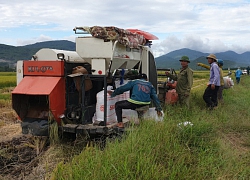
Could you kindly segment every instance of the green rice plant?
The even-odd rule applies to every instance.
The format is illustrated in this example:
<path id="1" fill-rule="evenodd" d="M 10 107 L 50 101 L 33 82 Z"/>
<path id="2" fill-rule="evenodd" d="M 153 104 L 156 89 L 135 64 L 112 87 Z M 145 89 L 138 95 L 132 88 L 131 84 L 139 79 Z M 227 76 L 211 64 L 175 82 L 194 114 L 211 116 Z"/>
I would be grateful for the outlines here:
<path id="1" fill-rule="evenodd" d="M 156 122 L 153 120 L 146 120 L 141 122 L 139 126 L 135 126 L 129 127 L 127 135 L 122 140 L 109 142 L 104 151 L 100 151 L 97 147 L 85 148 L 83 152 L 76 156 L 68 163 L 64 164 L 60 163 L 56 168 L 54 174 L 54 179 L 140 179 L 196 179 L 248 179 L 250 176 L 249 166 L 250 158 L 250 142 L 249 138 L 250 134 L 249 110 L 250 101 L 249 99 L 250 77 L 243 77 L 240 84 L 236 85 L 232 88 L 223 91 L 224 95 L 224 103 L 219 105 L 218 109 L 211 111 L 207 111 L 205 102 L 201 99 L 207 84 L 200 80 L 201 86 L 191 91 L 191 108 L 187 109 L 180 106 L 164 106 L 165 117 L 163 122 Z M 190 122 L 193 125 L 182 125 L 186 122 Z"/>
<path id="2" fill-rule="evenodd" d="M 11 108 L 11 92 L 14 86 L 15 87 L 16 85 L 16 73 L 8 72 L 0 72 L 0 108 Z"/>
<path id="3" fill-rule="evenodd" d="M 0 72 L 0 76 L 16 76 L 16 72 Z"/>
<path id="4" fill-rule="evenodd" d="M 201 159 L 205 156 L 211 159 L 211 162 L 218 162 L 220 161 L 215 159 L 217 146 L 209 142 L 209 140 L 214 138 L 214 136 L 208 136 L 211 131 L 211 126 L 201 125 L 192 130 L 192 134 L 189 130 L 181 130 L 177 125 L 174 120 L 170 121 L 168 125 L 163 122 L 157 122 L 149 120 L 142 123 L 139 128 L 134 126 L 130 134 L 121 142 L 118 141 L 108 144 L 104 152 L 100 151 L 97 149 L 85 150 L 78 156 L 73 159 L 72 163 L 65 165 L 61 164 L 57 166 L 57 179 L 139 179 L 184 179 L 188 173 L 193 172 L 193 175 L 200 178 L 205 177 L 211 177 L 211 174 L 202 173 L 198 176 L 194 173 L 201 164 L 196 159 L 198 153 L 204 153 L 200 160 L 205 163 L 206 159 Z M 210 164 L 204 164 L 202 168 L 209 168 Z M 210 148 L 210 146 L 214 146 L 209 154 L 206 154 Z M 210 157 L 214 154 L 213 158 Z"/>
<path id="5" fill-rule="evenodd" d="M 0 76 L 0 89 L 7 87 L 15 87 L 16 85 L 16 76 Z"/>
<path id="6" fill-rule="evenodd" d="M 0 76 L 16 76 L 16 72 L 0 72 Z"/>
<path id="7" fill-rule="evenodd" d="M 205 71 L 194 71 L 193 76 L 194 79 L 203 79 L 206 78 L 204 79 L 209 79 L 209 73 L 211 73 L 207 70 L 203 70 Z"/>
<path id="8" fill-rule="evenodd" d="M 0 97 L 0 108 L 5 108 L 3 107 L 10 108 L 11 108 L 12 103 L 11 102 L 9 99 L 1 99 Z"/>
<path id="9" fill-rule="evenodd" d="M 219 104 L 218 109 L 212 111 L 208 111 L 202 97 L 209 77 L 209 71 L 205 72 L 197 72 L 197 77 L 194 78 L 194 84 L 191 93 L 191 109 L 179 106 L 175 106 L 165 105 L 164 110 L 165 116 L 163 122 L 157 122 L 153 119 L 145 120 L 141 121 L 139 126 L 135 125 L 129 127 L 125 129 L 126 133 L 119 139 L 108 140 L 105 149 L 101 151 L 98 147 L 90 145 L 92 143 L 80 144 L 74 143 L 74 146 L 56 143 L 51 143 L 51 145 L 56 151 L 56 156 L 55 161 L 61 161 L 55 168 L 51 179 L 96 179 L 100 180 L 113 179 L 131 179 L 146 180 L 157 179 L 161 180 L 170 179 L 183 179 L 187 180 L 196 179 L 248 179 L 250 176 L 249 164 L 250 160 L 250 142 L 249 138 L 250 134 L 249 110 L 250 102 L 250 78 L 247 76 L 242 77 L 240 84 L 236 85 L 232 88 L 223 90 L 224 104 Z M 58 128 L 56 124 L 51 124 L 51 131 L 55 138 L 58 133 Z M 186 122 L 190 122 L 192 124 L 182 125 Z"/>
<path id="10" fill-rule="evenodd" d="M 48 116 L 49 124 L 49 138 L 51 145 L 54 145 L 59 143 L 60 141 L 58 127 L 59 129 L 57 122 L 55 120 L 53 115 L 51 111 L 49 111 L 49 118 Z"/>
<path id="11" fill-rule="evenodd" d="M 49 128 L 49 137 L 51 145 L 54 145 L 59 143 L 60 141 L 58 131 L 58 126 L 56 121 L 50 121 Z"/>
<path id="12" fill-rule="evenodd" d="M 4 94 L 0 94 L 0 100 L 10 100 L 11 98 L 11 94 L 10 93 L 6 93 Z"/>

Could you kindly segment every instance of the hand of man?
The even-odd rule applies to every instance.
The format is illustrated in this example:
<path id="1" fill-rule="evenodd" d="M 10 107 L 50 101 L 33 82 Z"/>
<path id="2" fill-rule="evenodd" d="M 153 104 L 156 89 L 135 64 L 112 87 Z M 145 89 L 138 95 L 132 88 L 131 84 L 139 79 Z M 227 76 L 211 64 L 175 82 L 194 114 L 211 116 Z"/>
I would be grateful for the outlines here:
<path id="1" fill-rule="evenodd" d="M 211 84 L 211 89 L 214 90 L 215 89 L 215 85 L 213 84 Z"/>
<path id="2" fill-rule="evenodd" d="M 113 92 L 111 90 L 107 90 L 107 93 L 111 96 Z"/>
<path id="3" fill-rule="evenodd" d="M 165 75 L 169 76 L 167 75 L 171 74 L 167 71 L 165 73 Z"/>
<path id="4" fill-rule="evenodd" d="M 160 117 L 163 115 L 161 111 L 157 111 L 157 115 Z"/>

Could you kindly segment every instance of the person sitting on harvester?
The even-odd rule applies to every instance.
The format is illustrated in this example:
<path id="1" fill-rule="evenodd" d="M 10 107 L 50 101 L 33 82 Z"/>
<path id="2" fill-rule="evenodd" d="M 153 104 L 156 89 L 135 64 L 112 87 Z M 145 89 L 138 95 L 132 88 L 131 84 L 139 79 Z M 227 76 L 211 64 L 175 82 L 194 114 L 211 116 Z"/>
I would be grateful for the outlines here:
<path id="1" fill-rule="evenodd" d="M 130 109 L 135 110 L 138 108 L 149 105 L 152 99 L 156 107 L 157 114 L 158 116 L 162 116 L 162 110 L 159 99 L 158 99 L 155 88 L 153 86 L 148 80 L 147 82 L 147 75 L 145 74 L 141 74 L 138 79 L 130 81 L 126 84 L 117 88 L 114 92 L 110 91 L 107 92 L 112 96 L 110 97 L 115 97 L 115 96 L 123 93 L 129 90 L 133 92 L 132 93 L 129 99 L 116 102 L 115 104 L 115 108 L 117 119 L 118 122 L 117 127 L 122 128 L 124 128 L 124 125 L 122 121 L 122 109 Z M 138 113 L 139 118 L 141 118 L 142 116 L 143 115 Z"/>

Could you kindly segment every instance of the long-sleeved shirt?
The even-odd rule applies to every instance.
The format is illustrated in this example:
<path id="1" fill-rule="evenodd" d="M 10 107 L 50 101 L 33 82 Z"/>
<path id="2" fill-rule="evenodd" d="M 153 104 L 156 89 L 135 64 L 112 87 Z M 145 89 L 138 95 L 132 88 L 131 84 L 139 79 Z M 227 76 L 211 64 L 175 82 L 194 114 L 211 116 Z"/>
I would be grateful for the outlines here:
<path id="1" fill-rule="evenodd" d="M 221 85 L 220 82 L 220 71 L 219 67 L 216 62 L 213 62 L 210 66 L 210 76 L 209 83 L 210 85 L 213 84 L 216 86 L 220 86 Z"/>
<path id="2" fill-rule="evenodd" d="M 220 85 L 223 86 L 224 86 L 224 82 L 223 75 L 222 67 L 220 66 L 219 65 L 220 71 Z M 210 68 L 210 66 L 202 63 L 198 63 L 198 67 L 199 66 L 203 67 L 209 70 Z"/>
<path id="3" fill-rule="evenodd" d="M 162 110 L 159 99 L 158 98 L 155 89 L 151 83 L 143 79 L 136 79 L 138 80 L 134 80 L 130 81 L 126 84 L 116 89 L 111 95 L 111 97 L 113 97 L 129 90 L 133 90 L 132 91 L 131 97 L 127 100 L 130 102 L 136 104 L 146 105 L 151 103 L 151 99 L 152 99 L 156 107 L 157 112 Z"/>
<path id="4" fill-rule="evenodd" d="M 181 69 L 178 75 L 176 76 L 171 74 L 167 75 L 172 79 L 176 81 L 177 81 L 176 90 L 177 93 L 181 95 L 190 95 L 191 88 L 193 84 L 193 71 L 188 67 L 184 69 Z"/>
<path id="5" fill-rule="evenodd" d="M 237 69 L 236 73 L 235 71 L 235 76 L 238 78 L 240 78 L 242 74 L 242 71 L 239 69 Z"/>

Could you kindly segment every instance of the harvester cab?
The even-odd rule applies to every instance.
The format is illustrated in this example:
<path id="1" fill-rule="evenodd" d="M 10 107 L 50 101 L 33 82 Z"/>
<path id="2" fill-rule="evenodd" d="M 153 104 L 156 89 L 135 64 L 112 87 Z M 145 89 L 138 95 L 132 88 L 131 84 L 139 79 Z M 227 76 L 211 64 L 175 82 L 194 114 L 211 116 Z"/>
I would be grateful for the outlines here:
<path id="1" fill-rule="evenodd" d="M 137 78 L 138 74 L 144 73 L 148 74 L 149 80 L 157 90 L 157 72 L 153 54 L 150 47 L 145 44 L 149 41 L 143 35 L 126 30 L 114 27 L 103 27 L 95 26 L 93 27 L 78 27 L 74 28 L 75 34 L 82 34 L 76 38 L 76 51 L 68 51 L 44 48 L 40 50 L 33 56 L 31 60 L 18 61 L 17 66 L 17 85 L 12 94 L 12 104 L 14 109 L 22 122 L 22 130 L 24 134 L 30 134 L 38 136 L 47 136 L 49 133 L 49 127 L 50 123 L 55 122 L 61 127 L 63 132 L 73 133 L 77 134 L 79 133 L 91 135 L 101 134 L 108 135 L 114 128 L 116 117 L 114 113 L 114 103 L 119 100 L 129 98 L 129 92 L 113 100 L 107 93 L 107 87 L 111 85 L 114 89 L 130 80 Z"/>

